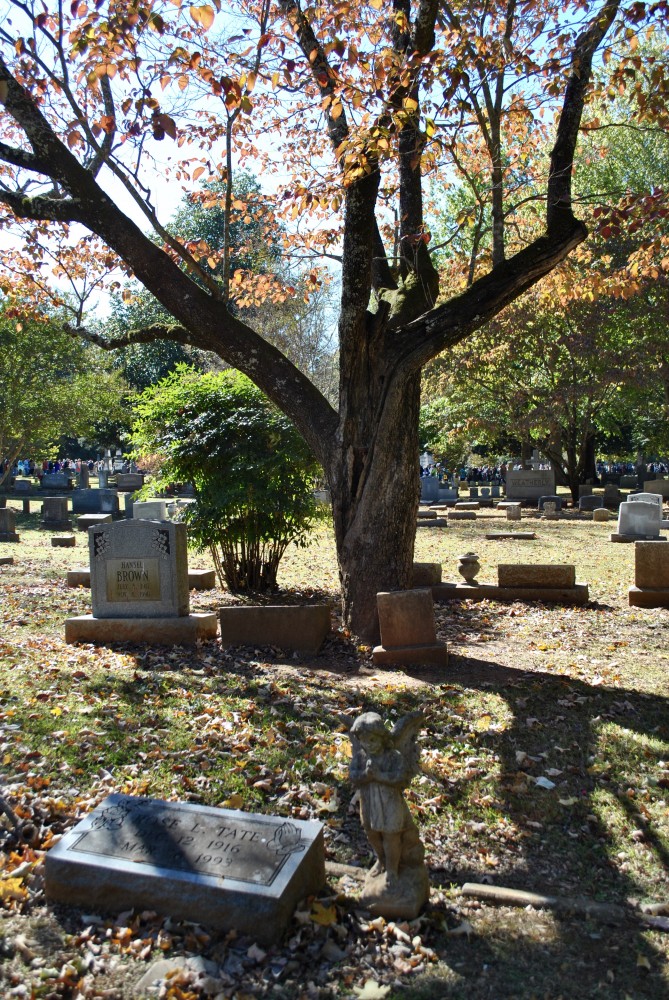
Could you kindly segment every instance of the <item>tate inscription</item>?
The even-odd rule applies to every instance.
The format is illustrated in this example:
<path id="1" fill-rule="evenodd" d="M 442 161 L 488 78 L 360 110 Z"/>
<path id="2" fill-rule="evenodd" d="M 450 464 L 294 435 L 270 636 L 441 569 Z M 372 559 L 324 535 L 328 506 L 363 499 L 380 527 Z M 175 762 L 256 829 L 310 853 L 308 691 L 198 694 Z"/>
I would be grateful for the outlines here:
<path id="1" fill-rule="evenodd" d="M 115 602 L 160 601 L 161 597 L 159 560 L 155 558 L 145 558 L 139 559 L 124 558 L 120 559 L 108 559 L 106 566 L 106 593 L 107 601 Z"/>
<path id="2" fill-rule="evenodd" d="M 117 858 L 139 864 L 197 873 L 259 885 L 270 886 L 290 856 L 305 850 L 299 827 L 289 821 L 264 820 L 258 817 L 222 818 L 221 811 L 194 815 L 172 803 L 161 804 L 155 801 L 120 798 L 96 814 L 90 829 L 80 834 L 70 850 Z"/>

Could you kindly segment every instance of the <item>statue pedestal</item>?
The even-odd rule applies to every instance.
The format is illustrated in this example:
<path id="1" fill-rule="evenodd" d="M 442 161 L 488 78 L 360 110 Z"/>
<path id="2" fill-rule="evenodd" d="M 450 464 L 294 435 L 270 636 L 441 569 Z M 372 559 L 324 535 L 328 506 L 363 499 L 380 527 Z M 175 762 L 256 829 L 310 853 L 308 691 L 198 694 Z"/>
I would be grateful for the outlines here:
<path id="1" fill-rule="evenodd" d="M 366 878 L 362 892 L 359 898 L 359 905 L 376 916 L 382 916 L 386 919 L 404 919 L 411 920 L 417 917 L 428 901 L 430 889 L 428 873 L 424 865 L 408 867 L 401 870 L 398 876 L 390 877 L 386 871 L 375 875 L 371 872 Z"/>

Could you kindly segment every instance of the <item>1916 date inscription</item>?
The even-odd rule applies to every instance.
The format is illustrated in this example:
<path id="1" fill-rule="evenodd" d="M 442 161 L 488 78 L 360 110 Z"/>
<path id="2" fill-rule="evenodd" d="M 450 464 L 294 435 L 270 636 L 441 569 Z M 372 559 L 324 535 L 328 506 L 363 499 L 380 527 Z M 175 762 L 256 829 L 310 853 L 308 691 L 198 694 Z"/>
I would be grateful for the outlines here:
<path id="1" fill-rule="evenodd" d="M 71 850 L 118 858 L 144 865 L 198 873 L 262 885 L 271 885 L 290 855 L 304 850 L 299 828 L 287 820 L 266 820 L 252 816 L 223 821 L 215 813 L 194 815 L 176 804 L 120 797 L 114 804 L 102 810 L 95 816 L 90 829 L 82 833 Z"/>

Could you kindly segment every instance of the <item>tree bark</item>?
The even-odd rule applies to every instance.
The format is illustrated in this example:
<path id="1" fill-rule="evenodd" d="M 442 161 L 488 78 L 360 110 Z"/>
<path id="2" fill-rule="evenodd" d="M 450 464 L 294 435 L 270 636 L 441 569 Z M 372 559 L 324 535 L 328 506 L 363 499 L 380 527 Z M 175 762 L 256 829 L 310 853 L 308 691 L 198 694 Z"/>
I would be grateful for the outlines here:
<path id="1" fill-rule="evenodd" d="M 345 430 L 354 426 L 343 414 L 343 440 L 330 472 L 334 524 L 338 554 L 344 620 L 350 624 L 354 632 L 366 641 L 375 641 L 379 634 L 376 597 L 377 592 L 410 587 L 420 486 L 418 472 L 418 416 L 420 401 L 420 374 L 412 374 L 395 385 L 385 401 L 380 418 L 375 426 L 371 412 L 365 422 L 371 431 L 364 448 L 357 434 Z"/>

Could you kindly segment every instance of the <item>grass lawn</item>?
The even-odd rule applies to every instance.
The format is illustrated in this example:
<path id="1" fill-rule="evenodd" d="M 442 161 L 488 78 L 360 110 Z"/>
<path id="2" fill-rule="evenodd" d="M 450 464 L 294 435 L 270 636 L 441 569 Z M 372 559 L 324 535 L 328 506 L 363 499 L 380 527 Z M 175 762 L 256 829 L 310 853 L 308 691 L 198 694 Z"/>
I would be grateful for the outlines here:
<path id="1" fill-rule="evenodd" d="M 90 591 L 65 587 L 66 569 L 87 564 L 86 538 L 78 533 L 76 549 L 53 549 L 35 514 L 23 515 L 17 502 L 20 543 L 0 546 L 16 563 L 0 568 L 0 762 L 4 796 L 25 825 L 22 840 L 0 816 L 0 990 L 3 996 L 128 999 L 159 994 L 137 989 L 139 977 L 159 958 L 206 958 L 209 995 L 230 998 L 407 998 L 657 999 L 669 995 L 668 932 L 644 926 L 637 902 L 669 903 L 669 611 L 629 608 L 626 591 L 634 581 L 634 546 L 607 541 L 615 522 L 601 525 L 580 514 L 551 523 L 524 512 L 522 527 L 537 530 L 536 541 L 485 541 L 484 531 L 507 527 L 502 515 L 481 510 L 478 520 L 417 532 L 416 559 L 442 562 L 444 581 L 457 580 L 457 555 L 472 550 L 480 554 L 480 582 L 495 582 L 499 562 L 574 562 L 577 581 L 589 583 L 591 603 L 583 608 L 523 603 L 451 603 L 436 608 L 438 636 L 450 645 L 449 669 L 380 670 L 338 623 L 320 654 L 296 658 L 270 648 L 223 650 L 216 641 L 195 648 L 66 646 L 63 619 L 90 611 Z M 418 707 L 424 715 L 422 772 L 407 795 L 425 842 L 434 892 L 427 912 L 409 926 L 368 919 L 351 898 L 358 881 L 331 869 L 327 889 L 298 912 L 282 944 L 264 952 L 247 940 L 147 913 L 93 914 L 46 903 L 40 865 L 49 845 L 113 790 L 323 821 L 328 861 L 367 867 L 372 863 L 347 780 L 349 745 L 340 717 L 374 709 L 390 721 Z M 321 527 L 307 550 L 292 549 L 284 559 L 276 602 L 338 597 L 332 533 Z M 492 905 L 460 894 L 467 881 L 619 904 L 627 913 L 619 924 L 574 912 Z M 167 979 L 161 996 L 182 1000 L 208 995 L 191 966 Z M 211 610 L 236 599 L 220 590 L 191 594 L 192 611 Z M 208 557 L 191 555 L 192 567 L 208 566 Z"/>

